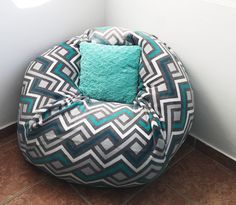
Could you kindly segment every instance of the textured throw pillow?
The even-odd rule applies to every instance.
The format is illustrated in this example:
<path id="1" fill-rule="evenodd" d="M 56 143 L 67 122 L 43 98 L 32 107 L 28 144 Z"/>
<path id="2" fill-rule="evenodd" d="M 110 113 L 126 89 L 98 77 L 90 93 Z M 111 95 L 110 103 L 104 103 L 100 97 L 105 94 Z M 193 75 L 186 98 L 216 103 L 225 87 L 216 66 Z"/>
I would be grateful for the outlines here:
<path id="1" fill-rule="evenodd" d="M 80 64 L 80 79 L 79 90 L 82 95 L 90 97 L 90 98 L 105 101 L 125 103 L 129 104 L 133 102 L 134 98 L 136 97 L 138 84 L 139 70 L 139 64 L 141 49 L 139 46 L 118 46 L 98 44 L 84 42 L 80 44 L 81 61 Z"/>

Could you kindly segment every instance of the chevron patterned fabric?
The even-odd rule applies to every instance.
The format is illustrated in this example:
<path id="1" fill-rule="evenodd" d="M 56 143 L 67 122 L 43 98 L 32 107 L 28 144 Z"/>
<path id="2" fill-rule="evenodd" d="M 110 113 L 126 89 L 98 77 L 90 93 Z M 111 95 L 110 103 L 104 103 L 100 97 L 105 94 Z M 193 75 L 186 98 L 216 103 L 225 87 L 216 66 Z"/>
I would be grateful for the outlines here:
<path id="1" fill-rule="evenodd" d="M 69 182 L 96 186 L 127 187 L 142 185 L 150 182 L 162 174 L 170 160 L 184 141 L 192 124 L 194 112 L 193 92 L 183 65 L 172 49 L 168 47 L 155 36 L 142 32 L 138 32 L 116 27 L 100 27 L 93 29 L 88 29 L 81 36 L 77 36 L 50 49 L 30 63 L 25 73 L 20 99 L 18 121 L 18 136 L 19 146 L 26 160 L 43 170 Z M 79 46 L 81 42 L 89 42 L 116 45 L 139 45 L 142 50 L 139 78 L 140 76 L 138 93 L 133 104 L 125 104 L 110 102 L 103 102 L 83 96 L 78 92 L 80 65 L 80 57 Z"/>

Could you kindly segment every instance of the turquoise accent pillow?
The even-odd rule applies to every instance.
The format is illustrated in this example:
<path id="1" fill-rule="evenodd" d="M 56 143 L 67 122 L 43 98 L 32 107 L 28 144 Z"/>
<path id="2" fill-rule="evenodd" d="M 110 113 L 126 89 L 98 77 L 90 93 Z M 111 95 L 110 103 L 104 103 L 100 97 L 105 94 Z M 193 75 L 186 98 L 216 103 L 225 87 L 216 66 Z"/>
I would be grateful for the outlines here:
<path id="1" fill-rule="evenodd" d="M 138 46 L 123 46 L 107 45 L 91 43 L 83 42 L 80 45 L 80 52 L 81 56 L 80 67 L 80 79 L 79 90 L 82 95 L 87 96 L 93 99 L 104 101 L 118 102 L 122 103 L 131 104 L 135 98 L 137 94 L 138 83 L 139 73 L 139 64 L 141 52 L 141 48 Z"/>

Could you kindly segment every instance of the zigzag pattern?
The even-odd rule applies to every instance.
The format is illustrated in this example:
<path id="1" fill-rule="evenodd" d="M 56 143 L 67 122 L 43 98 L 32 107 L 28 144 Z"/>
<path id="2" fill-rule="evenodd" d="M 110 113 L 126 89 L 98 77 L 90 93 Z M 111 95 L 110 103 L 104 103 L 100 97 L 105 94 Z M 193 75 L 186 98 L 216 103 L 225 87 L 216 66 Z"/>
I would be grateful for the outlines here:
<path id="1" fill-rule="evenodd" d="M 97 186 L 127 187 L 145 184 L 157 178 L 165 169 L 170 160 L 184 141 L 192 123 L 194 111 L 192 89 L 182 63 L 173 51 L 153 35 L 141 32 L 134 32 L 126 29 L 114 27 L 102 27 L 94 29 L 88 29 L 83 35 L 75 37 L 49 50 L 31 62 L 25 73 L 20 100 L 18 126 L 18 138 L 21 151 L 28 161 L 42 169 L 62 179 L 72 182 Z M 80 65 L 79 43 L 83 41 L 115 45 L 139 45 L 142 49 L 139 89 L 136 99 L 132 105 L 109 102 L 100 102 L 82 95 L 78 92 Z"/>

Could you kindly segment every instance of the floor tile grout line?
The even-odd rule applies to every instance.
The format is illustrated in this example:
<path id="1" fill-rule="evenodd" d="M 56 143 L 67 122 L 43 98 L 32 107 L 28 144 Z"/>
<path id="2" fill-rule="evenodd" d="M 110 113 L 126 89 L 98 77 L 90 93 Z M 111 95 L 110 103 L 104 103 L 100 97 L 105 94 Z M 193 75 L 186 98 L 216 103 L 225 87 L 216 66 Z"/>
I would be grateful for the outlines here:
<path id="1" fill-rule="evenodd" d="M 147 185 L 145 185 L 133 194 L 130 194 L 132 195 L 125 200 L 125 201 L 120 204 L 121 205 L 125 205 L 134 198 L 135 198 L 137 194 L 144 190 L 145 188 L 149 186 L 149 184 Z"/>
<path id="2" fill-rule="evenodd" d="M 178 163 L 179 165 L 179 161 L 180 162 L 185 158 L 196 149 L 192 148 L 190 149 L 192 150 L 190 150 L 184 154 L 182 155 L 184 156 L 182 156 L 172 164 L 171 164 L 167 167 L 167 171 L 168 170 L 173 167 L 177 165 Z"/>
<path id="3" fill-rule="evenodd" d="M 0 145 L 0 149 L 1 148 L 6 145 L 16 140 L 16 138 L 10 140 L 6 142 L 4 142 L 4 143 Z"/>
<path id="4" fill-rule="evenodd" d="M 208 157 L 210 159 L 217 165 L 222 168 L 224 172 L 228 175 L 232 176 L 233 170 L 232 170 L 224 165 L 224 164 L 221 163 L 215 159 L 209 156 L 205 153 L 202 151 L 196 148 L 195 149 L 195 150 L 200 152 L 204 155 Z"/>
<path id="5" fill-rule="evenodd" d="M 88 197 L 86 197 L 81 193 L 80 192 L 80 191 L 76 189 L 77 188 L 73 186 L 76 186 L 70 183 L 70 185 L 75 192 L 84 200 L 86 204 L 91 205 L 93 204 L 86 198 Z"/>
<path id="6" fill-rule="evenodd" d="M 121 205 L 125 205 L 138 195 L 138 193 L 139 193 L 149 186 L 151 184 L 148 184 L 146 185 L 141 188 L 136 192 L 129 197 L 127 198 L 129 199 L 125 200 L 122 204 L 121 202 Z M 167 170 L 176 165 L 181 161 L 188 155 L 194 151 L 194 148 L 194 147 L 190 149 L 192 150 L 190 150 L 181 157 L 173 164 L 167 168 Z M 179 194 L 178 195 L 182 197 L 188 201 L 192 203 L 192 201 L 191 201 L 188 199 L 187 199 Z M 166 185 L 163 184 L 163 186 L 166 186 L 173 191 L 175 191 L 175 192 L 177 191 L 173 190 Z"/>
<path id="7" fill-rule="evenodd" d="M 194 147 L 194 151 L 198 151 L 209 158 L 210 159 L 217 165 L 221 167 L 225 173 L 231 176 L 232 176 L 233 170 L 227 167 L 223 164 L 217 160 L 209 156 L 204 152 L 196 147 Z"/>
<path id="8" fill-rule="evenodd" d="M 196 148 L 197 140 L 195 137 L 193 140 L 193 145 L 191 145 L 195 148 Z"/>
<path id="9" fill-rule="evenodd" d="M 225 166 L 213 158 L 210 158 L 212 157 L 206 155 L 205 153 L 198 149 L 194 146 L 192 146 L 193 148 L 189 151 L 186 153 L 174 163 L 166 169 L 168 170 L 180 163 L 180 162 L 190 154 L 195 151 L 198 151 L 205 155 L 210 159 L 216 164 L 222 168 L 225 173 L 231 176 L 232 176 L 231 171 L 230 169 L 229 169 Z M 168 184 L 163 184 L 167 187 L 186 200 L 192 204 L 196 205 L 198 203 L 195 201 L 190 199 L 186 196 L 185 195 L 180 193 Z"/>
<path id="10" fill-rule="evenodd" d="M 168 167 L 166 171 L 170 169 L 171 168 L 176 165 L 186 157 L 196 149 L 194 148 L 193 146 L 190 150 L 181 157 L 174 163 L 170 166 Z M 128 199 L 124 201 L 126 202 L 121 203 L 121 205 L 125 205 L 130 201 L 139 193 L 147 187 L 150 185 L 148 184 L 144 186 L 139 190 L 129 197 L 128 198 Z"/>
<path id="11" fill-rule="evenodd" d="M 190 199 L 183 194 L 179 192 L 169 185 L 167 184 L 162 184 L 165 186 L 176 193 L 177 195 L 183 198 L 192 204 L 195 205 L 197 204 L 197 202 Z"/>
<path id="12" fill-rule="evenodd" d="M 14 199 L 20 196 L 27 191 L 36 186 L 39 184 L 40 184 L 45 181 L 46 181 L 46 178 L 44 178 L 40 180 L 33 184 L 26 187 L 19 191 L 15 193 L 11 196 L 0 202 L 0 205 L 4 205 L 7 204 Z"/>
<path id="13" fill-rule="evenodd" d="M 232 176 L 233 174 L 233 170 L 230 169 L 225 166 L 219 162 L 213 159 L 215 162 L 216 164 L 217 162 L 218 166 L 220 166 L 224 171 L 225 172 L 229 175 Z"/>
<path id="14" fill-rule="evenodd" d="M 229 168 L 222 163 L 216 159 L 210 156 L 209 156 L 203 151 L 197 147 L 197 143 L 199 142 L 202 143 L 202 142 L 192 136 L 190 136 L 194 138 L 194 141 L 192 146 L 193 146 L 195 150 L 199 151 L 210 158 L 211 159 L 213 160 L 218 164 L 224 168 L 227 173 L 231 175 L 231 173 L 235 170 L 233 170 L 230 168 Z M 214 150 L 217 152 L 219 151 Z M 206 143 L 205 145 L 207 146 Z"/>

